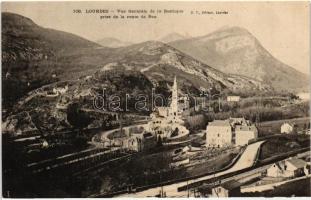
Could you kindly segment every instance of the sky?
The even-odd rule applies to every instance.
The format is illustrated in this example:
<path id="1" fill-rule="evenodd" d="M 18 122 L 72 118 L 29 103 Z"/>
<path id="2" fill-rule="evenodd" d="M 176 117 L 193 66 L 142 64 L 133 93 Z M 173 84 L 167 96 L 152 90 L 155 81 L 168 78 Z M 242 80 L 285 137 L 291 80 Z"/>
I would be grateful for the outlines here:
<path id="1" fill-rule="evenodd" d="M 310 20 L 308 2 L 263 2 L 261 3 L 251 2 L 141 2 L 116 2 L 4 2 L 2 5 L 2 11 L 16 13 L 30 18 L 37 24 L 41 26 L 73 33 L 93 41 L 96 41 L 106 37 L 113 37 L 125 41 L 136 43 L 151 40 L 155 40 L 174 32 L 192 37 L 205 35 L 220 28 L 228 26 L 239 26 L 245 28 L 254 35 L 269 52 L 275 57 L 281 61 L 304 73 L 309 74 L 310 42 Z M 121 15 L 116 13 L 117 9 L 122 9 L 126 10 L 131 9 L 135 10 L 139 9 L 170 10 L 183 10 L 182 14 L 157 14 L 157 19 L 100 19 L 100 17 L 107 14 L 94 14 L 86 13 L 86 10 L 103 9 L 114 10 L 114 14 Z M 191 11 L 208 11 L 210 12 L 225 11 L 229 13 L 220 15 L 214 14 L 191 14 Z M 82 14 L 73 13 L 73 10 L 81 9 Z"/>

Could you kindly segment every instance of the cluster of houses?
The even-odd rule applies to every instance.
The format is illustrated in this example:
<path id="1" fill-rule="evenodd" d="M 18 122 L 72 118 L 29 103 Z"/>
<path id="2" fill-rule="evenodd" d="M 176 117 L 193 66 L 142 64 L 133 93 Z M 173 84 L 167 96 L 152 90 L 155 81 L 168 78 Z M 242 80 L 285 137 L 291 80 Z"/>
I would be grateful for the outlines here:
<path id="1" fill-rule="evenodd" d="M 256 139 L 258 136 L 258 131 L 255 125 L 251 124 L 250 121 L 243 118 L 231 118 L 224 120 L 215 120 L 207 125 L 206 132 L 206 146 L 210 148 L 219 148 L 231 146 L 241 146 L 246 145 L 252 140 Z"/>
<path id="2" fill-rule="evenodd" d="M 100 140 L 103 147 L 110 148 L 126 149 L 126 150 L 138 152 L 148 150 L 153 148 L 156 146 L 157 142 L 155 135 L 147 131 L 145 125 L 133 125 L 135 126 L 123 127 L 125 128 L 116 129 L 106 132 L 102 134 Z"/>
<path id="3" fill-rule="evenodd" d="M 57 97 L 61 95 L 66 93 L 68 90 L 68 85 L 65 85 L 65 87 L 54 87 L 52 91 L 47 91 L 45 94 L 46 97 Z"/>
<path id="4" fill-rule="evenodd" d="M 267 177 L 282 178 L 292 178 L 310 174 L 310 165 L 306 164 L 308 163 L 303 160 L 298 158 L 288 158 L 290 159 L 279 161 L 281 162 L 277 162 L 270 166 L 267 170 Z"/>
<path id="5" fill-rule="evenodd" d="M 182 114 L 186 107 L 179 105 L 178 90 L 176 76 L 174 82 L 172 89 L 172 98 L 171 103 L 169 107 L 159 107 L 150 115 L 151 119 L 147 124 L 141 125 L 134 125 L 130 127 L 126 127 L 119 129 L 113 130 L 107 133 L 103 133 L 101 137 L 101 141 L 104 147 L 117 147 L 135 151 L 141 151 L 149 149 L 154 147 L 159 140 L 167 142 L 178 141 L 184 140 L 188 138 L 189 134 L 189 130 L 185 127 L 185 123 Z"/>
<path id="6" fill-rule="evenodd" d="M 184 114 L 189 106 L 189 99 L 186 99 L 178 97 L 178 90 L 176 76 L 172 88 L 172 95 L 171 102 L 169 107 L 157 107 L 155 111 L 150 116 L 151 120 L 144 126 L 144 130 L 139 133 L 131 132 L 123 135 L 123 137 L 114 137 L 110 139 L 106 137 L 103 138 L 105 146 L 109 146 L 113 145 L 118 146 L 132 150 L 136 150 L 139 151 L 145 148 L 147 141 L 152 140 L 155 142 L 161 140 L 167 143 L 174 142 L 181 142 L 187 140 L 189 137 L 189 131 L 185 125 L 185 118 Z M 258 134 L 257 128 L 244 118 L 232 118 L 225 120 L 216 120 L 209 123 L 206 129 L 206 143 L 207 147 L 218 148 L 235 145 L 236 146 L 242 146 L 248 144 L 249 141 L 257 138 Z M 230 96 L 229 101 L 239 101 L 239 96 Z M 144 135 L 148 132 L 148 137 L 153 139 L 147 139 Z M 149 144 L 150 148 L 154 147 L 154 144 Z M 181 99 L 184 103 L 179 103 Z M 116 132 L 120 132 L 120 130 L 116 130 Z"/>
<path id="7" fill-rule="evenodd" d="M 260 181 L 255 184 L 251 184 L 251 187 L 255 187 L 272 184 L 276 184 L 277 182 L 284 181 L 293 180 L 297 178 L 305 177 L 310 176 L 310 160 L 308 161 L 295 157 L 289 158 L 275 163 L 270 166 L 265 172 Z M 245 188 L 245 182 L 241 180 L 234 180 L 222 182 L 218 184 L 210 185 L 203 185 L 197 188 L 198 195 L 202 197 L 237 197 L 241 196 L 241 193 L 245 192 L 243 188 Z"/>
<path id="8" fill-rule="evenodd" d="M 169 107 L 157 107 L 154 112 L 150 116 L 150 121 L 144 126 L 144 130 L 139 132 L 127 133 L 121 139 L 117 137 L 112 138 L 107 144 L 108 145 L 112 144 L 122 146 L 129 149 L 141 150 L 147 148 L 141 146 L 149 146 L 144 143 L 150 140 L 155 140 L 149 145 L 151 149 L 158 140 L 168 143 L 173 142 L 181 142 L 189 139 L 189 134 L 190 132 L 185 125 L 185 121 L 186 117 L 184 115 L 185 111 L 189 110 L 189 99 L 184 99 L 178 96 L 178 90 L 176 76 L 172 88 L 172 95 L 171 102 Z M 248 144 L 258 138 L 258 130 L 254 124 L 242 117 L 243 118 L 231 118 L 223 120 L 216 120 L 209 122 L 206 128 L 206 147 L 211 148 L 221 148 L 233 146 L 243 146 Z M 281 127 L 281 133 L 292 133 L 295 129 L 295 125 L 290 123 L 284 123 Z M 236 102 L 240 100 L 240 96 L 228 96 L 228 101 Z M 180 103 L 181 98 L 185 103 Z M 120 130 L 116 131 L 120 133 Z"/>

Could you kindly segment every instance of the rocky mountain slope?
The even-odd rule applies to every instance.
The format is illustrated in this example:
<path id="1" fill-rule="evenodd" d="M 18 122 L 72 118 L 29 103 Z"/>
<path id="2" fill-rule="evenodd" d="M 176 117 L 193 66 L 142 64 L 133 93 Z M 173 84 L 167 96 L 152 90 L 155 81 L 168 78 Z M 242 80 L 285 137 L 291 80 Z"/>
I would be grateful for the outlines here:
<path id="1" fill-rule="evenodd" d="M 120 108 L 124 110 L 127 109 L 130 113 L 136 112 L 134 108 L 136 102 L 135 99 L 136 96 L 126 97 L 126 94 L 134 95 L 140 94 L 144 94 L 148 95 L 152 93 L 152 83 L 144 75 L 137 71 L 112 70 L 106 71 L 99 70 L 91 76 L 84 77 L 77 80 L 62 81 L 46 85 L 30 92 L 23 98 L 20 99 L 9 116 L 7 116 L 2 124 L 2 131 L 17 134 L 21 134 L 30 131 L 38 130 L 45 134 L 53 133 L 61 130 L 75 128 L 67 119 L 68 107 L 73 103 L 77 104 L 92 120 L 88 128 L 100 127 L 104 125 L 105 118 L 108 116 L 113 106 L 108 105 L 109 97 L 113 95 L 120 97 Z M 105 91 L 105 104 L 100 104 L 103 102 L 98 100 L 98 109 L 93 108 L 95 96 L 103 96 L 103 91 Z M 108 112 L 103 112 L 101 108 L 108 110 Z"/>
<path id="2" fill-rule="evenodd" d="M 307 90 L 308 84 L 308 76 L 283 63 L 271 55 L 250 32 L 245 29 L 238 27 L 230 27 L 221 29 L 204 36 L 184 40 L 180 40 L 169 43 L 172 46 L 214 68 L 226 73 L 245 75 L 245 76 L 262 81 L 273 86 L 277 90 L 285 90 L 294 91 Z"/>
<path id="3" fill-rule="evenodd" d="M 3 97 L 2 102 L 4 107 L 12 105 L 19 98 L 29 91 L 36 88 L 49 83 L 54 82 L 59 80 L 59 75 L 63 73 L 67 65 L 57 59 L 62 55 L 77 49 L 94 48 L 100 47 L 95 43 L 82 38 L 73 34 L 41 27 L 37 25 L 30 19 L 16 14 L 3 12 L 2 15 L 2 77 L 3 85 L 2 89 L 3 93 Z"/>
<path id="4" fill-rule="evenodd" d="M 146 42 L 121 48 L 107 48 L 69 33 L 43 28 L 37 25 L 29 19 L 19 15 L 8 13 L 3 13 L 3 33 L 2 31 L 3 42 L 2 46 L 3 50 L 2 71 L 4 83 L 4 97 L 12 102 L 16 96 L 25 94 L 27 92 L 46 84 L 58 81 L 67 80 L 73 80 L 83 76 L 91 75 L 99 69 L 109 66 L 114 69 L 125 67 L 140 71 L 146 74 L 148 78 L 153 79 L 163 77 L 162 79 L 170 79 L 173 74 L 167 74 L 168 71 L 175 72 L 182 77 L 187 77 L 191 84 L 197 87 L 210 87 L 217 83 L 223 87 L 231 90 L 250 89 L 264 89 L 268 88 L 265 84 L 245 77 L 235 76 L 229 76 L 214 69 L 171 47 L 160 42 Z M 16 93 L 12 92 L 12 88 L 15 88 Z"/>
<path id="5" fill-rule="evenodd" d="M 31 19 L 24 17 L 20 15 L 9 13 L 4 12 L 2 15 L 2 41 L 3 57 L 2 55 L 3 62 L 10 62 L 20 60 L 35 60 L 48 59 L 53 56 L 60 51 L 64 51 L 79 48 L 98 47 L 99 45 L 93 42 L 87 40 L 76 35 L 64 32 L 46 28 L 41 27 L 35 24 Z"/>
<path id="6" fill-rule="evenodd" d="M 120 55 L 118 58 L 113 61 L 102 66 L 101 70 L 117 69 L 120 68 L 126 70 L 135 70 L 139 71 L 147 76 L 155 86 L 159 85 L 162 81 L 171 82 L 174 76 L 176 75 L 180 81 L 181 85 L 184 85 L 186 90 L 193 88 L 197 90 L 201 89 L 218 88 L 218 90 L 225 89 L 232 91 L 246 91 L 255 90 L 268 91 L 272 89 L 269 86 L 261 82 L 246 77 L 234 75 L 228 75 L 212 68 L 212 67 L 202 63 L 166 44 L 155 41 L 150 41 L 133 45 L 118 50 L 113 54 Z"/>
<path id="7" fill-rule="evenodd" d="M 123 95 L 127 93 L 131 95 L 144 94 L 150 95 L 151 88 L 155 88 L 156 92 L 167 96 L 170 94 L 169 90 L 175 75 L 177 76 L 181 93 L 199 95 L 200 90 L 205 90 L 239 92 L 261 91 L 265 92 L 273 90 L 270 86 L 260 81 L 240 75 L 229 75 L 219 71 L 168 45 L 160 42 L 151 41 L 120 48 L 111 48 L 103 47 L 75 35 L 54 30 L 46 29 L 38 26 L 29 19 L 22 16 L 3 12 L 3 30 L 2 34 L 3 42 L 2 76 L 3 84 L 3 108 L 9 112 L 3 115 L 5 128 L 21 132 L 38 128 L 48 131 L 70 126 L 66 120 L 66 107 L 73 102 L 78 102 L 86 109 L 92 108 L 94 95 L 100 94 L 103 88 L 107 88 L 107 93 Z M 94 123 L 102 123 L 95 120 Z"/>

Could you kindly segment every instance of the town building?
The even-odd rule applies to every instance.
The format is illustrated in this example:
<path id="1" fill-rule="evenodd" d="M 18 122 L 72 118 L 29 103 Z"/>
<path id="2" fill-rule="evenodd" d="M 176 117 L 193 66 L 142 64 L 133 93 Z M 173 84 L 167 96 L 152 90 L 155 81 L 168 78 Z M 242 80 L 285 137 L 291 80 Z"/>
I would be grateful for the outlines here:
<path id="1" fill-rule="evenodd" d="M 240 191 L 241 183 L 237 182 L 239 181 L 232 180 L 221 184 L 218 186 L 212 189 L 212 193 L 211 197 L 236 197 L 240 195 Z"/>
<path id="2" fill-rule="evenodd" d="M 304 171 L 305 175 L 310 175 L 311 173 L 311 167 L 310 163 L 307 163 L 304 168 Z"/>
<path id="3" fill-rule="evenodd" d="M 154 136 L 149 132 L 143 132 L 145 133 L 134 134 L 129 137 L 124 141 L 126 141 L 123 146 L 123 148 L 125 148 L 129 150 L 139 152 L 148 150 L 156 146 L 156 140 Z"/>
<path id="4" fill-rule="evenodd" d="M 258 138 L 258 131 L 255 125 L 241 126 L 243 125 L 239 125 L 235 126 L 235 145 L 238 146 L 242 146 L 249 143 L 247 142 L 251 141 L 250 140 Z"/>
<path id="5" fill-rule="evenodd" d="M 246 126 L 250 125 L 250 121 L 245 119 L 244 117 L 236 118 L 231 118 L 230 116 L 229 121 L 232 126 L 241 125 Z"/>
<path id="6" fill-rule="evenodd" d="M 60 95 L 66 93 L 68 90 L 68 85 L 67 85 L 64 87 L 53 88 L 53 93 L 56 94 Z"/>
<path id="7" fill-rule="evenodd" d="M 115 129 L 110 131 L 104 132 L 101 136 L 100 140 L 103 147 L 110 148 L 114 148 L 123 149 L 131 151 L 137 151 L 135 152 L 145 151 L 151 149 L 155 147 L 157 142 L 156 140 L 156 136 L 146 130 L 146 125 L 134 125 L 132 126 L 124 127 L 119 129 Z"/>
<path id="8" fill-rule="evenodd" d="M 290 133 L 294 133 L 296 129 L 296 127 L 297 127 L 295 123 L 287 122 L 286 122 L 282 124 L 281 127 L 281 133 L 290 134 Z"/>
<path id="9" fill-rule="evenodd" d="M 206 129 L 206 143 L 207 147 L 214 147 L 218 148 L 232 145 L 232 128 L 229 122 L 229 120 L 214 120 L 214 121 L 209 123 Z"/>
<path id="10" fill-rule="evenodd" d="M 252 140 L 257 139 L 258 135 L 258 131 L 255 125 L 252 125 L 249 121 L 244 118 L 230 118 L 225 120 L 215 120 L 209 123 L 206 128 L 206 146 L 212 148 L 217 148 L 231 146 L 240 146 L 247 145 L 251 139 Z"/>
<path id="11" fill-rule="evenodd" d="M 239 102 L 240 100 L 240 96 L 227 96 L 227 101 L 230 102 Z"/>
<path id="12" fill-rule="evenodd" d="M 296 158 L 292 158 L 285 160 L 275 163 L 268 168 L 267 171 L 267 176 L 270 177 L 276 177 L 291 178 L 300 176 L 304 175 L 304 171 L 306 164 L 306 162 L 300 159 Z"/>

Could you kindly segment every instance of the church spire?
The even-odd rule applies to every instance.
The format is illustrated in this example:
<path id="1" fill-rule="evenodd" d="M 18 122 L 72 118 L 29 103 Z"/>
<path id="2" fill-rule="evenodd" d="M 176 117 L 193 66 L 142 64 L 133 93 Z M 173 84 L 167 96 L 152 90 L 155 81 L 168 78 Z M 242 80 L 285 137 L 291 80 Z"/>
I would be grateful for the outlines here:
<path id="1" fill-rule="evenodd" d="M 175 75 L 174 79 L 173 90 L 176 90 L 177 92 L 177 80 Z"/>
<path id="2" fill-rule="evenodd" d="M 170 105 L 171 109 L 171 113 L 174 115 L 177 115 L 178 113 L 178 94 L 177 79 L 175 75 L 174 80 L 174 82 L 172 88 L 172 96 L 171 107 Z"/>

